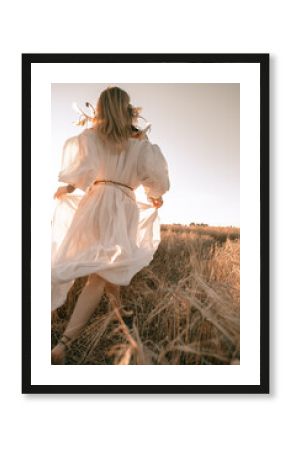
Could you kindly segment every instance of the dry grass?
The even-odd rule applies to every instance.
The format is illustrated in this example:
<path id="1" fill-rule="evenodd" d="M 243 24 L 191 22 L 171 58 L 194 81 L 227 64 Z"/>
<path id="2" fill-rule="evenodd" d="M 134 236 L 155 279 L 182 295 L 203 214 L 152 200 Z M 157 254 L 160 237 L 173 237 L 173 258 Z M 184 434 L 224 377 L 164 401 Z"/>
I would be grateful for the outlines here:
<path id="1" fill-rule="evenodd" d="M 99 306 L 81 335 L 72 345 L 68 355 L 67 364 L 239 364 L 239 334 L 240 252 L 239 229 L 233 228 L 169 225 L 162 225 L 161 230 L 162 240 L 151 264 L 135 275 L 129 287 L 121 287 L 121 295 L 124 308 L 133 312 L 131 318 L 124 319 L 113 310 L 108 299 L 104 296 Z M 66 304 L 52 318 L 52 345 L 54 345 L 64 329 L 86 278 L 77 279 L 69 294 Z"/>

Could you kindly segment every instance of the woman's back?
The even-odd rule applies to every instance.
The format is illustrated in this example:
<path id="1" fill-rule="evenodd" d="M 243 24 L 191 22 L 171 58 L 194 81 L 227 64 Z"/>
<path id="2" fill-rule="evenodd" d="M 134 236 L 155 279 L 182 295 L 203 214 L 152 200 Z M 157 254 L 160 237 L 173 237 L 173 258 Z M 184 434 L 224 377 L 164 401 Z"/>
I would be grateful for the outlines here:
<path id="1" fill-rule="evenodd" d="M 139 139 L 130 138 L 125 149 L 121 151 L 114 148 L 108 144 L 105 145 L 94 128 L 88 128 L 78 135 L 70 138 L 66 141 L 63 149 L 62 168 L 59 174 L 59 180 L 70 184 L 85 191 L 89 188 L 96 179 L 101 180 L 107 179 L 126 184 L 135 189 L 141 184 L 143 184 L 146 192 L 149 196 L 157 196 L 161 195 L 169 189 L 169 183 L 167 163 L 158 145 L 152 143 L 146 139 L 139 140 Z"/>
<path id="2" fill-rule="evenodd" d="M 88 157 L 89 157 L 93 170 L 92 176 L 98 179 L 108 179 L 118 181 L 133 187 L 135 190 L 137 181 L 137 166 L 139 154 L 145 144 L 145 140 L 141 141 L 132 138 L 128 140 L 127 144 L 123 150 L 114 149 L 114 147 L 109 144 L 104 144 L 94 129 L 86 129 L 83 136 L 86 136 L 89 153 Z"/>

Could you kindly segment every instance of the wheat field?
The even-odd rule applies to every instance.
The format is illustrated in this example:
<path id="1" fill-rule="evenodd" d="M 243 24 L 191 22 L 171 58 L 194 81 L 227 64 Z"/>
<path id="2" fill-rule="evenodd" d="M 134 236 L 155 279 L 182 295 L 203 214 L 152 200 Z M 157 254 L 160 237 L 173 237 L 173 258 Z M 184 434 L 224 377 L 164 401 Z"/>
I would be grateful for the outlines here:
<path id="1" fill-rule="evenodd" d="M 111 364 L 188 365 L 239 364 L 240 358 L 240 229 L 230 227 L 211 227 L 204 225 L 161 225 L 161 242 L 152 262 L 135 276 L 129 286 L 121 287 L 121 298 L 123 307 L 127 314 L 123 315 L 113 308 L 109 298 L 104 295 L 97 309 L 81 334 L 72 344 L 68 352 L 66 364 L 83 364 L 98 365 Z M 53 347 L 64 330 L 79 294 L 86 281 L 85 277 L 77 279 L 68 294 L 66 303 L 53 314 L 51 343 Z"/>

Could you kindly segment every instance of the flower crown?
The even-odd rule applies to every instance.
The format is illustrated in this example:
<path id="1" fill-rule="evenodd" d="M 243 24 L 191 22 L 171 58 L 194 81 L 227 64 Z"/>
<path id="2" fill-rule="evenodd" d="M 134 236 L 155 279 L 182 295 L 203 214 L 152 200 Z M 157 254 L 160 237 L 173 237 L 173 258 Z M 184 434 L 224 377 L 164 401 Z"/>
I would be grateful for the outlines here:
<path id="1" fill-rule="evenodd" d="M 75 111 L 79 116 L 78 120 L 74 121 L 73 124 L 77 126 L 86 126 L 90 122 L 94 122 L 97 118 L 97 114 L 96 110 L 90 102 L 85 102 L 85 106 L 91 110 L 92 115 L 88 114 L 81 109 L 76 102 L 73 102 L 72 106 Z M 133 122 L 137 123 L 139 118 L 143 119 L 146 123 L 146 125 L 143 129 L 134 125 L 134 130 L 144 132 L 151 131 L 151 123 L 147 122 L 147 121 L 144 117 L 140 115 L 142 108 L 133 106 L 129 103 L 128 108 L 132 116 Z"/>

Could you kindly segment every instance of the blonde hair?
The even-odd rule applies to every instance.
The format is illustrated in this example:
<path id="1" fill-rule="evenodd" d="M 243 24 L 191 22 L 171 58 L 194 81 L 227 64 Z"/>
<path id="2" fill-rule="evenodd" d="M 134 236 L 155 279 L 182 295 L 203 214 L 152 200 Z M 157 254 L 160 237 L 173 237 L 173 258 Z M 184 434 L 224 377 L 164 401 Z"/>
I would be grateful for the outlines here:
<path id="1" fill-rule="evenodd" d="M 121 150 L 132 136 L 134 124 L 138 118 L 141 108 L 133 107 L 130 102 L 130 98 L 127 92 L 116 86 L 108 86 L 100 95 L 96 107 L 93 125 L 101 139 L 105 144 L 108 143 L 114 147 Z"/>

